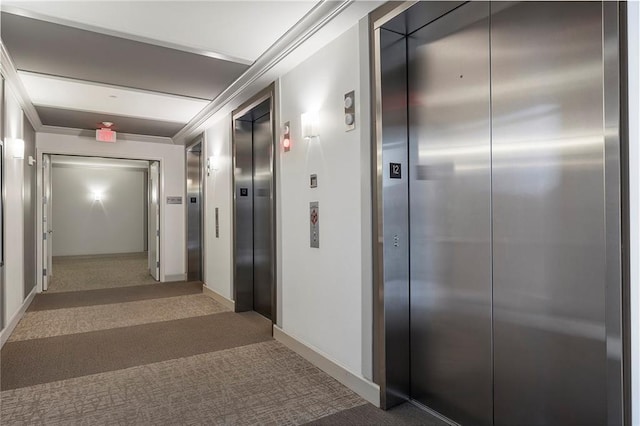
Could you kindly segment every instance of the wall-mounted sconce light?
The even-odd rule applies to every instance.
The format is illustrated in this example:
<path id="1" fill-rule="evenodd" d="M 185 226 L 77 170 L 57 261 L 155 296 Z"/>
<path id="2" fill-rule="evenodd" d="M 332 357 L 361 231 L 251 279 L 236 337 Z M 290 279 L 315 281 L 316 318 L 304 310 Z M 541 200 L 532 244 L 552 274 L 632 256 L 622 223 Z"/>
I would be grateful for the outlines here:
<path id="1" fill-rule="evenodd" d="M 98 202 L 102 201 L 102 194 L 98 192 L 94 192 L 93 195 L 93 197 L 94 201 Z"/>
<path id="2" fill-rule="evenodd" d="M 25 145 L 25 143 L 23 139 L 14 139 L 13 142 L 13 158 L 18 159 L 24 159 Z"/>
<path id="3" fill-rule="evenodd" d="M 301 114 L 302 133 L 302 137 L 306 140 L 320 136 L 319 135 L 319 115 L 317 111 L 309 112 Z"/>

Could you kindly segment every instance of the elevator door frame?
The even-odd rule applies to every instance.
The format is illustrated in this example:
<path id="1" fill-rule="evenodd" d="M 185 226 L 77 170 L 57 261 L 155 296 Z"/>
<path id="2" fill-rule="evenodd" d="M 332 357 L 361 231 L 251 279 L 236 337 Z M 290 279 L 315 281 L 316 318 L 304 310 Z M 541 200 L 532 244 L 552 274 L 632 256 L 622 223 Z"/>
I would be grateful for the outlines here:
<path id="1" fill-rule="evenodd" d="M 271 190 L 270 209 L 272 214 L 271 227 L 271 248 L 273 255 L 271 269 L 271 324 L 277 324 L 277 260 L 276 211 L 276 152 L 277 146 L 275 114 L 275 84 L 271 83 L 270 85 L 255 95 L 232 112 L 231 126 L 233 166 L 232 173 L 233 209 L 233 236 L 232 259 L 232 294 L 234 299 L 236 312 L 246 311 L 246 306 L 253 306 L 253 288 L 251 292 L 251 300 L 245 300 L 243 295 L 247 292 L 241 292 L 236 281 L 237 251 L 236 241 L 237 237 L 237 197 L 235 172 L 236 168 L 236 138 L 235 125 L 236 119 L 240 118 L 265 101 L 269 99 L 269 104 L 272 144 L 270 164 L 271 168 Z"/>
<path id="2" fill-rule="evenodd" d="M 628 209 L 624 209 L 628 199 L 628 189 L 624 178 L 626 171 L 624 157 L 627 151 L 628 140 L 624 131 L 627 121 L 621 102 L 627 89 L 623 66 L 626 60 L 624 38 L 626 11 L 625 4 L 604 1 L 603 5 L 604 111 L 605 141 L 604 145 L 606 190 L 605 197 L 606 265 L 606 281 L 615 285 L 607 285 L 606 304 L 606 329 L 607 353 L 621 353 L 621 360 L 608 358 L 607 406 L 613 407 L 608 416 L 608 424 L 616 424 L 616 417 L 622 413 L 624 424 L 630 424 L 630 364 L 628 298 L 629 289 L 628 274 L 628 255 L 621 250 L 628 237 Z M 419 2 L 408 1 L 398 4 L 387 3 L 370 14 L 370 51 L 372 126 L 372 164 L 373 230 L 374 287 L 373 314 L 373 346 L 374 382 L 380 386 L 380 403 L 382 408 L 387 409 L 411 399 L 410 386 L 410 371 L 400 363 L 410 358 L 410 344 L 399 346 L 400 333 L 409 326 L 408 308 L 394 306 L 390 297 L 385 298 L 385 251 L 385 228 L 383 190 L 384 174 L 383 149 L 382 86 L 380 33 L 384 25 Z M 392 297 L 409 300 L 408 285 Z M 404 24 L 409 27 L 414 23 L 409 17 Z M 402 28 L 393 28 L 394 32 L 402 36 Z M 404 28 L 407 34 L 418 28 Z M 425 2 L 419 7 L 433 7 Z"/>
<path id="3" fill-rule="evenodd" d="M 186 196 L 185 203 L 185 229 L 186 243 L 185 260 L 187 281 L 189 281 L 189 206 L 190 202 L 189 197 L 188 172 L 188 153 L 199 144 L 200 146 L 200 155 L 199 174 L 200 178 L 199 193 L 199 207 L 200 253 L 200 272 L 199 270 L 200 281 L 204 281 L 205 238 L 204 225 L 204 211 L 205 171 L 205 162 L 203 158 L 205 142 L 204 134 L 201 134 L 185 147 L 185 192 Z"/>

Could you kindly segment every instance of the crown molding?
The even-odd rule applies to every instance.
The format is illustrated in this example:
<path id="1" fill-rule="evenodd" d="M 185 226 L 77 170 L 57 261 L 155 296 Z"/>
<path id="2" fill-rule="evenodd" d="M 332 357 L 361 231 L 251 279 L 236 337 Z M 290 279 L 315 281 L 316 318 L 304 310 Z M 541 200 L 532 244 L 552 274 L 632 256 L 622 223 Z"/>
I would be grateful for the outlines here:
<path id="1" fill-rule="evenodd" d="M 203 131 L 205 122 L 232 100 L 242 94 L 244 90 L 279 63 L 298 47 L 306 41 L 352 4 L 356 0 L 334 1 L 323 0 L 316 5 L 254 62 L 248 69 L 201 111 L 177 133 L 172 137 L 175 144 L 184 144 L 199 133 Z"/>
<path id="2" fill-rule="evenodd" d="M 0 51 L 1 56 L 0 61 L 0 71 L 4 77 L 6 82 L 10 86 L 17 98 L 22 109 L 35 131 L 39 132 L 43 125 L 37 112 L 17 72 L 12 59 L 3 42 L 0 40 Z"/>

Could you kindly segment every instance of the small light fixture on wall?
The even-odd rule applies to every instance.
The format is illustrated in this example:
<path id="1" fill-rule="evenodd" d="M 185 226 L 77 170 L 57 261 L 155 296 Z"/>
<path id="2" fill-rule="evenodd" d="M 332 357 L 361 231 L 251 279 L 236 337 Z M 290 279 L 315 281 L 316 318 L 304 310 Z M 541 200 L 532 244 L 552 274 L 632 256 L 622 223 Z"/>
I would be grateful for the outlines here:
<path id="1" fill-rule="evenodd" d="M 16 159 L 24 159 L 25 145 L 25 143 L 23 139 L 14 139 L 13 142 L 13 158 Z"/>
<path id="2" fill-rule="evenodd" d="M 97 202 L 101 202 L 102 200 L 102 193 L 98 192 L 94 192 L 93 195 L 93 200 Z"/>
<path id="3" fill-rule="evenodd" d="M 315 138 L 319 136 L 319 115 L 317 111 L 312 111 L 301 114 L 302 133 L 302 137 L 306 140 L 310 140 L 311 138 Z"/>

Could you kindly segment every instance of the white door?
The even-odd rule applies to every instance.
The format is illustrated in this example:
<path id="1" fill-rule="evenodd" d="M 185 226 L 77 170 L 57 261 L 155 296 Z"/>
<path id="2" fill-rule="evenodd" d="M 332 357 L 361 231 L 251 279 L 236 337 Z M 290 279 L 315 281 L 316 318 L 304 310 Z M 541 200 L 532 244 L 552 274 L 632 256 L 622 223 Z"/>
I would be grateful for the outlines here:
<path id="1" fill-rule="evenodd" d="M 52 191 L 51 187 L 52 181 L 50 155 L 43 155 L 43 222 L 42 226 L 43 234 L 43 289 L 45 292 L 48 288 L 49 281 L 52 275 L 52 236 L 53 232 L 52 217 Z"/>
<path id="2" fill-rule="evenodd" d="M 153 160 L 149 167 L 149 186 L 148 231 L 148 252 L 149 272 L 157 282 L 160 278 L 160 216 L 160 189 L 159 180 L 160 176 L 159 169 L 159 162 Z"/>

